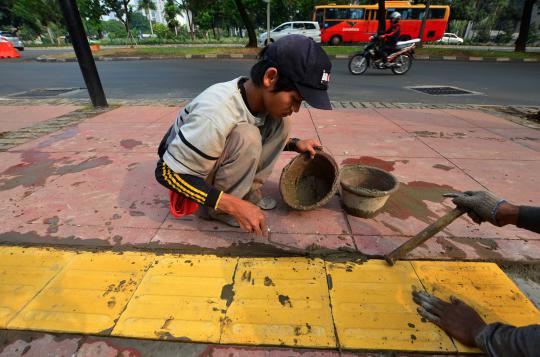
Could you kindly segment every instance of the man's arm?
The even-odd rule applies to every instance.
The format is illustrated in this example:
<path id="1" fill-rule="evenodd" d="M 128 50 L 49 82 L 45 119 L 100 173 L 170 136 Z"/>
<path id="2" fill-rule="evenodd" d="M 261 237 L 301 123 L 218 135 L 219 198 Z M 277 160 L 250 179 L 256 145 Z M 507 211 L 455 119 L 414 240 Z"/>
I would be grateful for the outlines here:
<path id="1" fill-rule="evenodd" d="M 522 327 L 516 327 L 499 323 L 496 323 L 485 326 L 475 338 L 477 346 L 489 356 L 494 357 L 505 357 L 509 356 L 516 357 L 529 357 L 540 356 L 540 325 L 533 325 Z"/>
<path id="2" fill-rule="evenodd" d="M 491 193 L 486 191 L 465 191 L 467 192 L 444 195 L 448 197 L 454 197 L 453 202 L 460 208 L 466 211 L 473 221 L 479 224 L 486 221 L 491 223 L 496 226 L 514 225 L 540 234 L 540 207 L 520 206 L 514 205 L 504 200 L 497 197 Z"/>
<path id="3" fill-rule="evenodd" d="M 522 228 L 538 233 L 540 233 L 540 207 L 520 206 L 519 209 L 519 213 L 517 221 L 517 227 Z"/>
<path id="4" fill-rule="evenodd" d="M 183 174 L 178 174 L 171 170 L 164 162 L 160 161 L 157 166 L 155 173 L 156 178 L 163 186 L 180 194 L 202 205 L 219 210 L 234 217 L 242 229 L 259 235 L 266 236 L 267 230 L 266 217 L 257 206 L 249 202 L 225 193 L 206 183 L 202 178 L 191 175 Z"/>

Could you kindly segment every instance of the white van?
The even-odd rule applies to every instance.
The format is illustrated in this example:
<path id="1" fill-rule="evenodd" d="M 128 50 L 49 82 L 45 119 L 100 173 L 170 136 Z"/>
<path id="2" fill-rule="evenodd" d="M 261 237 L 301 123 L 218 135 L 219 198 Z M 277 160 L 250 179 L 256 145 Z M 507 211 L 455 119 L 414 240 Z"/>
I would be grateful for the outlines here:
<path id="1" fill-rule="evenodd" d="M 303 35 L 307 37 L 312 38 L 315 42 L 320 43 L 321 39 L 320 28 L 318 22 L 304 21 L 293 21 L 284 23 L 273 29 L 270 33 L 270 42 L 273 42 L 279 39 L 288 35 L 295 34 Z M 259 35 L 258 40 L 258 46 L 262 47 L 266 45 L 267 37 L 267 33 L 265 32 Z"/>

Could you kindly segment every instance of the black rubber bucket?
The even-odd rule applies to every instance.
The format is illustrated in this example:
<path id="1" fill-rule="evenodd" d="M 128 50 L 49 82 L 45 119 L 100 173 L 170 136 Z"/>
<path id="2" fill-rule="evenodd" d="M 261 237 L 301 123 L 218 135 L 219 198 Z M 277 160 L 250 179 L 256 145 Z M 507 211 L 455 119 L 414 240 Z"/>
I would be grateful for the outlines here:
<path id="1" fill-rule="evenodd" d="M 306 211 L 315 209 L 321 207 L 327 203 L 337 191 L 339 184 L 339 167 L 331 155 L 322 151 L 317 151 L 314 160 L 305 154 L 301 154 L 295 157 L 283 170 L 281 175 L 279 184 L 281 195 L 285 203 L 293 209 Z"/>

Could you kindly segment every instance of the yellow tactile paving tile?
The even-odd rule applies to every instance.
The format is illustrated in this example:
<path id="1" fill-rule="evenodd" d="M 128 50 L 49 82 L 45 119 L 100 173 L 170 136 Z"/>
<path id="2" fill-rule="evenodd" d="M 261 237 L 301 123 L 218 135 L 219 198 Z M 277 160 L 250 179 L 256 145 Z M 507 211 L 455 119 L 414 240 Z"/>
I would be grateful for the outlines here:
<path id="1" fill-rule="evenodd" d="M 21 329 L 100 334 L 108 334 L 138 285 L 151 261 L 152 254 L 129 252 L 120 253 L 112 252 L 84 253 L 74 256 L 61 272 L 8 324 L 8 329 Z"/>
<path id="2" fill-rule="evenodd" d="M 491 263 L 441 262 L 430 262 L 412 262 L 413 267 L 427 291 L 442 299 L 448 300 L 451 295 L 455 296 L 475 308 L 487 323 L 500 322 L 518 326 L 523 326 L 531 324 L 540 324 L 540 313 L 518 288 L 496 264 Z M 455 341 L 460 352 L 476 352 L 479 350 L 469 348 Z"/>
<path id="3" fill-rule="evenodd" d="M 449 337 L 433 324 L 422 322 L 416 311 L 417 306 L 413 301 L 411 295 L 414 287 L 421 289 L 421 284 L 409 262 L 398 262 L 393 267 L 389 267 L 383 260 L 371 260 L 362 264 L 346 263 L 327 263 L 327 269 L 331 282 L 330 294 L 333 308 L 333 315 L 340 343 L 343 348 L 350 349 L 369 349 L 415 351 L 444 352 L 452 352 L 456 351 L 455 347 Z"/>
<path id="4" fill-rule="evenodd" d="M 156 257 L 153 266 L 148 271 L 129 304 L 113 331 L 113 335 L 157 339 L 171 339 L 218 343 L 220 338 L 221 323 L 225 316 L 227 305 L 231 298 L 233 277 L 238 258 L 219 258 L 215 256 L 164 255 Z"/>
<path id="5" fill-rule="evenodd" d="M 332 320 L 325 270 L 323 261 L 318 259 L 296 258 L 240 258 L 235 275 L 234 294 L 231 304 L 228 309 L 220 343 L 234 344 L 278 345 L 320 347 L 337 347 Z"/>
<path id="6" fill-rule="evenodd" d="M 9 321 L 50 281 L 75 254 L 74 253 L 44 249 L 40 250 L 30 248 L 10 247 L 0 247 L 0 328 L 5 329 Z"/>
<path id="7" fill-rule="evenodd" d="M 317 259 L 299 258 L 229 258 L 206 255 L 187 255 L 126 252 L 72 252 L 47 248 L 0 247 L 0 328 L 95 334 L 156 339 L 171 339 L 230 344 L 279 345 L 326 348 L 336 348 L 335 327 L 342 349 L 415 351 L 432 353 L 477 352 L 453 342 L 433 324 L 421 321 L 411 297 L 413 287 L 426 290 L 446 300 L 451 294 L 459 297 L 476 308 L 488 322 L 500 321 L 516 325 L 540 323 L 540 313 L 501 270 L 494 264 L 484 263 L 432 262 L 398 262 L 393 268 L 378 259 L 361 264 L 328 262 Z"/>

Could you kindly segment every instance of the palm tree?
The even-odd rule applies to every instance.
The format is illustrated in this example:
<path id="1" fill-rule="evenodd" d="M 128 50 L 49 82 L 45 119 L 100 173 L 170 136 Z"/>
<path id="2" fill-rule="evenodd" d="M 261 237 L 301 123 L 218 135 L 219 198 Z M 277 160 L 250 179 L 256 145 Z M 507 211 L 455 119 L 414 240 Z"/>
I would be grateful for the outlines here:
<path id="1" fill-rule="evenodd" d="M 143 10 L 145 13 L 150 25 L 151 34 L 153 35 L 153 30 L 151 18 L 150 14 L 150 10 L 156 10 L 156 6 L 155 3 L 151 0 L 139 0 L 138 10 Z"/>

